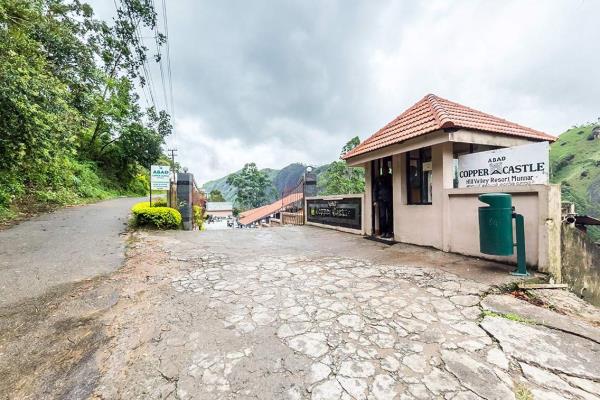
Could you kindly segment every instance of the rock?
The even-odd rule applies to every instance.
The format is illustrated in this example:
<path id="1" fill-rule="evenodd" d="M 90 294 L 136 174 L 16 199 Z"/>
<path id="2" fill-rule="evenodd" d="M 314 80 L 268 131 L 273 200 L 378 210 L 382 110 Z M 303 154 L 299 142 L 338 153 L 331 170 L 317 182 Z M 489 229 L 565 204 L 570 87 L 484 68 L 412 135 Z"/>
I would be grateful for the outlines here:
<path id="1" fill-rule="evenodd" d="M 326 365 L 320 362 L 316 362 L 311 365 L 310 372 L 308 379 L 308 383 L 311 384 L 321 381 L 328 377 L 332 370 Z"/>
<path id="2" fill-rule="evenodd" d="M 464 391 L 465 392 L 460 392 L 455 395 L 455 396 L 450 399 L 452 400 L 482 400 L 482 398 L 472 392 Z"/>
<path id="3" fill-rule="evenodd" d="M 366 378 L 371 376 L 375 374 L 375 369 L 373 363 L 368 361 L 343 361 L 339 371 L 339 375 L 349 377 L 357 377 Z"/>
<path id="4" fill-rule="evenodd" d="M 564 396 L 551 392 L 535 388 L 537 389 L 531 389 L 531 394 L 533 395 L 533 399 L 536 400 L 565 400 Z"/>
<path id="5" fill-rule="evenodd" d="M 392 400 L 396 397 L 397 393 L 396 387 L 396 383 L 392 377 L 385 375 L 380 374 L 375 377 L 372 384 L 371 391 L 372 396 L 376 400 Z"/>
<path id="6" fill-rule="evenodd" d="M 600 345 L 594 342 L 562 332 L 553 330 L 543 327 L 525 324 L 498 317 L 492 317 L 486 316 L 481 324 L 482 328 L 499 341 L 504 353 L 519 361 L 537 365 L 542 365 L 555 372 L 600 381 Z"/>
<path id="7" fill-rule="evenodd" d="M 369 340 L 381 348 L 393 348 L 395 343 L 395 339 L 393 335 L 388 334 L 384 333 L 379 333 L 369 336 Z"/>
<path id="8" fill-rule="evenodd" d="M 410 384 L 408 388 L 409 392 L 416 398 L 419 399 L 426 400 L 430 398 L 430 392 L 429 392 L 424 384 Z"/>
<path id="9" fill-rule="evenodd" d="M 530 381 L 536 384 L 536 385 L 548 388 L 561 389 L 569 385 L 558 376 L 547 371 L 531 365 L 524 363 L 520 363 L 521 368 L 525 377 Z"/>
<path id="10" fill-rule="evenodd" d="M 567 393 L 575 395 L 577 398 L 581 398 L 587 400 L 599 400 L 600 398 L 595 396 L 580 389 L 572 387 L 566 382 L 558 376 L 542 369 L 524 363 L 520 363 L 523 372 L 526 378 L 531 381 L 542 387 L 556 390 L 557 391 L 563 391 Z M 600 394 L 600 392 L 595 392 L 593 393 Z"/>
<path id="11" fill-rule="evenodd" d="M 347 314 L 348 315 L 343 315 L 339 317 L 338 318 L 338 322 L 342 325 L 351 329 L 355 331 L 359 331 L 363 329 L 364 323 L 361 318 L 361 317 L 357 315 Z"/>
<path id="12" fill-rule="evenodd" d="M 508 370 L 509 366 L 509 361 L 501 350 L 497 348 L 492 348 L 492 349 L 488 351 L 487 358 L 486 358 L 488 362 L 495 365 L 504 370 Z"/>
<path id="13" fill-rule="evenodd" d="M 302 322 L 296 322 L 294 323 L 284 324 L 280 326 L 277 332 L 277 337 L 284 338 L 294 336 L 305 332 L 310 329 L 311 325 L 310 323 Z"/>
<path id="14" fill-rule="evenodd" d="M 563 376 L 571 385 L 575 386 L 588 392 L 593 394 L 600 395 L 600 383 L 580 378 L 567 376 Z"/>
<path id="15" fill-rule="evenodd" d="M 300 335 L 296 336 L 289 340 L 289 346 L 293 349 L 306 355 L 310 357 L 317 358 L 325 354 L 329 349 L 326 343 L 326 336 L 322 333 L 307 333 Z"/>
<path id="16" fill-rule="evenodd" d="M 587 322 L 577 318 L 559 314 L 546 308 L 539 307 L 509 295 L 489 295 L 482 302 L 482 307 L 486 310 L 495 312 L 501 314 L 515 314 L 521 316 L 525 319 L 544 326 L 557 329 L 590 339 L 600 344 L 600 329 Z"/>
<path id="17" fill-rule="evenodd" d="M 427 367 L 427 363 L 425 357 L 420 354 L 413 354 L 407 356 L 402 359 L 402 364 L 403 364 L 415 372 L 420 373 L 424 373 Z"/>
<path id="18" fill-rule="evenodd" d="M 330 379 L 317 386 L 313 389 L 311 399 L 314 400 L 337 400 L 341 398 L 342 392 L 342 388 L 338 381 L 334 379 Z"/>
<path id="19" fill-rule="evenodd" d="M 458 296 L 454 296 L 450 297 L 450 301 L 454 303 L 455 304 L 466 307 L 474 306 L 478 304 L 479 304 L 480 299 L 478 296 L 470 295 L 456 295 Z"/>
<path id="20" fill-rule="evenodd" d="M 388 355 L 382 359 L 381 362 L 381 368 L 388 371 L 392 372 L 397 371 L 400 365 L 400 363 L 395 357 L 391 355 Z"/>
<path id="21" fill-rule="evenodd" d="M 459 390 L 461 388 L 459 383 L 457 379 L 447 372 L 442 370 L 438 368 L 434 368 L 431 373 L 427 375 L 423 378 L 423 382 L 430 391 L 437 395 L 441 394 L 442 392 L 453 391 Z"/>
<path id="22" fill-rule="evenodd" d="M 458 379 L 460 383 L 480 396 L 488 400 L 495 400 L 514 399 L 514 394 L 498 377 L 493 370 L 478 360 L 464 353 L 446 350 L 442 352 L 441 356 L 448 370 Z"/>
<path id="23" fill-rule="evenodd" d="M 339 376 L 337 379 L 345 391 L 352 396 L 353 399 L 362 400 L 367 398 L 367 393 L 368 385 L 365 379 L 351 378 Z"/>

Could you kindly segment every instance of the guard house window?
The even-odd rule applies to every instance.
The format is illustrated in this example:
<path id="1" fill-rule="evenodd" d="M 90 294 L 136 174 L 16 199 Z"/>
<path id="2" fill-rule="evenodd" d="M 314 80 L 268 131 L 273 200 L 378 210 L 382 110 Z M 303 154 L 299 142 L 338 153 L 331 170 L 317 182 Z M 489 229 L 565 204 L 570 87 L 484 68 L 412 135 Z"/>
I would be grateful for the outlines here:
<path id="1" fill-rule="evenodd" d="M 486 145 L 469 143 L 455 142 L 453 145 L 453 187 L 458 189 L 458 158 L 462 155 L 475 153 L 492 150 L 500 148 L 499 146 Z"/>
<path id="2" fill-rule="evenodd" d="M 408 152 L 407 157 L 407 199 L 408 204 L 432 204 L 432 172 L 431 147 L 428 147 Z"/>

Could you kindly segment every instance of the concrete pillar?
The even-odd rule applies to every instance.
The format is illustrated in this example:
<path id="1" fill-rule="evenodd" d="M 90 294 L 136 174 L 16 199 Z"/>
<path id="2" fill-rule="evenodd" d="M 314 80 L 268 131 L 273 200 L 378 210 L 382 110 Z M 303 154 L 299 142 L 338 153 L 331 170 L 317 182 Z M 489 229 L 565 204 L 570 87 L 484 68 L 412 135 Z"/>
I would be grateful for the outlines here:
<path id="1" fill-rule="evenodd" d="M 442 219 L 442 248 L 445 252 L 450 250 L 450 226 L 449 203 L 449 198 L 445 190 L 453 188 L 454 173 L 453 154 L 453 142 L 446 142 L 435 147 L 440 147 L 441 157 L 441 170 L 442 176 L 440 181 L 441 185 L 438 189 L 441 195 Z M 439 169 L 434 170 L 439 172 Z"/>
<path id="2" fill-rule="evenodd" d="M 371 162 L 369 161 L 363 165 L 365 172 L 365 189 L 363 205 L 363 230 L 365 234 L 369 235 L 373 235 L 372 228 L 372 208 L 373 204 L 372 195 L 372 177 Z"/>
<path id="3" fill-rule="evenodd" d="M 406 197 L 406 185 L 404 184 L 405 170 L 405 153 L 400 154 L 396 154 L 392 156 L 393 178 L 393 205 L 394 227 L 394 240 L 397 240 L 401 228 L 400 225 L 402 222 L 400 216 L 400 206 Z"/>
<path id="4" fill-rule="evenodd" d="M 193 230 L 193 209 L 192 204 L 193 186 L 193 175 L 190 173 L 177 173 L 177 208 L 181 214 L 183 227 L 184 230 Z"/>
<path id="5" fill-rule="evenodd" d="M 560 185 L 549 185 L 538 192 L 539 211 L 538 256 L 538 271 L 551 274 L 559 284 L 562 280 L 561 240 L 561 196 Z"/>

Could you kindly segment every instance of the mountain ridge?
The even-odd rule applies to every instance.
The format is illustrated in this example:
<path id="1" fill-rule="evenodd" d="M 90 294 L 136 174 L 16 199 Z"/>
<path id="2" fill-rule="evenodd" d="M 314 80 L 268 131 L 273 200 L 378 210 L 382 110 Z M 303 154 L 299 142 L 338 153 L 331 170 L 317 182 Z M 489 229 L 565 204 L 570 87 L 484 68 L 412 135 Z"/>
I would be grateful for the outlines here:
<path id="1" fill-rule="evenodd" d="M 280 169 L 264 168 L 260 170 L 266 173 L 275 188 L 276 193 L 273 197 L 273 202 L 280 195 L 287 190 L 294 188 L 298 183 L 304 172 L 306 165 L 299 163 L 292 163 Z M 202 187 L 208 195 L 212 190 L 219 190 L 227 201 L 235 202 L 236 193 L 236 189 L 226 182 L 227 178 L 232 175 L 241 171 L 241 169 L 223 177 L 203 183 Z M 317 168 L 319 172 L 325 169 L 328 164 Z"/>

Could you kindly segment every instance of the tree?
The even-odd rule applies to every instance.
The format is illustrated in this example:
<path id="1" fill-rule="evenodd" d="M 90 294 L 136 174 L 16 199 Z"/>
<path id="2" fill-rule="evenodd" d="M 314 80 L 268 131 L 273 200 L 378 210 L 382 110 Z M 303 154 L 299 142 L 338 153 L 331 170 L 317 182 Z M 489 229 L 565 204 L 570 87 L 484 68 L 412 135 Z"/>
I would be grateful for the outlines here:
<path id="1" fill-rule="evenodd" d="M 365 186 L 364 169 L 359 167 L 349 167 L 344 160 L 333 161 L 318 178 L 318 183 L 319 193 L 323 195 L 333 195 L 346 194 L 363 193 Z M 356 147 L 360 142 L 359 137 L 353 137 L 342 149 L 341 156 Z"/>
<path id="2" fill-rule="evenodd" d="M 130 190 L 132 181 L 139 180 L 144 168 L 161 157 L 161 147 L 172 128 L 168 113 L 151 108 L 142 111 L 135 87 L 145 85 L 143 64 L 150 58 L 148 50 L 138 35 L 141 28 L 156 30 L 156 14 L 152 0 L 119 0 L 116 20 L 112 26 L 95 18 L 91 7 L 80 0 L 0 0 L 0 213 L 13 205 L 19 197 L 45 202 L 65 203 L 75 201 L 79 197 L 97 197 L 102 195 L 102 185 L 106 190 L 103 195 Z M 166 39 L 156 32 L 157 48 Z"/>
<path id="3" fill-rule="evenodd" d="M 340 158 L 342 157 L 348 152 L 356 147 L 360 144 L 360 140 L 358 136 L 356 136 L 346 143 L 342 149 L 340 156 Z"/>
<path id="4" fill-rule="evenodd" d="M 225 202 L 226 200 L 222 194 L 222 192 L 221 191 L 217 189 L 213 189 L 209 194 L 208 201 L 213 202 Z"/>
<path id="5" fill-rule="evenodd" d="M 230 175 L 227 179 L 227 183 L 237 189 L 236 202 L 236 206 L 241 209 L 245 210 L 259 207 L 266 204 L 270 196 L 274 190 L 273 186 L 266 173 L 259 170 L 255 163 L 247 163 L 240 172 Z"/>

